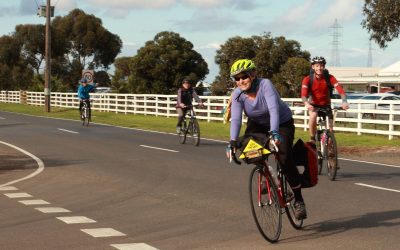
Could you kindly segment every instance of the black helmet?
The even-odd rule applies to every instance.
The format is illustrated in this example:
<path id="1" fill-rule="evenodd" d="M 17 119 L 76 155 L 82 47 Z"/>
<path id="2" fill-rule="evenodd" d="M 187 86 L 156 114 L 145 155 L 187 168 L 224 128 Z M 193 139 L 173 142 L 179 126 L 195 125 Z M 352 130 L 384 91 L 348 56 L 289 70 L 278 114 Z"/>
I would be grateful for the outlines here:
<path id="1" fill-rule="evenodd" d="M 311 63 L 313 65 L 318 63 L 321 64 L 325 65 L 326 63 L 326 61 L 324 57 L 320 56 L 315 56 L 317 57 L 312 58 Z"/>

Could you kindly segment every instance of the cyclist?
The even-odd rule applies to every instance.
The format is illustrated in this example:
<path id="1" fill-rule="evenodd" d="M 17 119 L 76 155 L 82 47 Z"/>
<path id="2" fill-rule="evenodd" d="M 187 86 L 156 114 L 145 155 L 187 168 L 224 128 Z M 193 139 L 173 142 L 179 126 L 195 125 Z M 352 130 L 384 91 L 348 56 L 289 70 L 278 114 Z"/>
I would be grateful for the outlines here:
<path id="1" fill-rule="evenodd" d="M 256 66 L 252 60 L 246 59 L 239 59 L 231 65 L 230 75 L 235 81 L 237 86 L 232 93 L 230 139 L 229 147 L 234 151 L 238 146 L 237 140 L 239 136 L 242 122 L 242 115 L 243 110 L 248 118 L 245 134 L 256 133 L 271 134 L 279 149 L 279 161 L 293 191 L 295 196 L 295 218 L 304 220 L 307 216 L 305 205 L 301 191 L 301 182 L 299 173 L 294 163 L 292 150 L 295 130 L 294 122 L 291 111 L 288 106 L 281 100 L 279 95 L 273 84 L 269 79 L 259 78 L 256 72 Z"/>
<path id="2" fill-rule="evenodd" d="M 349 107 L 346 95 L 343 89 L 334 76 L 329 74 L 326 70 L 324 73 L 326 62 L 325 58 L 321 56 L 317 56 L 311 59 L 311 68 L 315 73 L 304 77 L 302 82 L 301 95 L 302 100 L 304 103 L 305 107 L 309 112 L 309 126 L 310 142 L 316 144 L 315 132 L 316 134 L 316 128 L 317 112 L 315 112 L 314 107 L 330 107 L 331 105 L 330 87 L 328 84 L 326 77 L 329 77 L 330 84 L 335 88 L 340 95 L 342 100 L 342 108 L 346 111 Z M 331 121 L 329 125 L 331 131 L 333 131 L 333 116 L 332 111 L 328 114 Z M 310 82 L 310 77 L 314 77 L 313 82 L 311 89 L 309 88 Z M 309 95 L 311 95 L 311 100 L 308 100 Z"/>
<path id="3" fill-rule="evenodd" d="M 80 116 L 82 119 L 82 115 L 81 111 L 84 101 L 87 105 L 89 110 L 89 117 L 91 120 L 91 116 L 90 97 L 90 92 L 95 89 L 95 85 L 91 85 L 87 83 L 87 79 L 86 78 L 82 78 L 80 81 L 80 85 L 77 92 L 79 100 L 80 100 L 79 109 Z"/>
<path id="4" fill-rule="evenodd" d="M 192 100 L 195 99 L 197 103 L 198 102 L 200 106 L 204 106 L 201 100 L 194 89 L 191 86 L 191 84 L 188 78 L 184 78 L 182 82 L 182 87 L 178 89 L 177 98 L 176 108 L 178 115 L 178 120 L 176 130 L 178 134 L 181 130 L 182 122 L 189 108 L 188 106 L 192 105 Z"/>

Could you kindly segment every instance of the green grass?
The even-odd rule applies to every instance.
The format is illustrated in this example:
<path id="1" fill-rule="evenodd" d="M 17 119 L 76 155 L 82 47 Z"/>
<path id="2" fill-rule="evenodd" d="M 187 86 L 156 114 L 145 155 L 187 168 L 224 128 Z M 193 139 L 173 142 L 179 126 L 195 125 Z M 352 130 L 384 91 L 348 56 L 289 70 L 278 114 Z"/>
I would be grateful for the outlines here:
<path id="1" fill-rule="evenodd" d="M 102 112 L 92 111 L 93 122 L 112 125 L 158 131 L 175 133 L 176 121 L 177 123 L 176 117 L 170 117 L 170 118 L 159 116 L 158 117 L 149 115 L 118 114 L 109 112 Z M 387 146 L 393 146 L 400 147 L 400 139 L 388 140 L 388 136 L 376 135 L 363 135 L 359 136 L 354 133 L 336 132 L 336 137 L 340 146 L 374 147 Z M 77 109 L 56 108 L 52 107 L 50 113 L 45 112 L 43 107 L 33 106 L 18 104 L 12 104 L 0 103 L 0 110 L 39 116 L 78 120 L 79 118 Z M 229 124 L 224 124 L 220 122 L 208 122 L 199 120 L 202 137 L 229 141 Z M 309 140 L 308 132 L 301 129 L 296 129 L 296 138 L 301 138 L 304 140 Z"/>

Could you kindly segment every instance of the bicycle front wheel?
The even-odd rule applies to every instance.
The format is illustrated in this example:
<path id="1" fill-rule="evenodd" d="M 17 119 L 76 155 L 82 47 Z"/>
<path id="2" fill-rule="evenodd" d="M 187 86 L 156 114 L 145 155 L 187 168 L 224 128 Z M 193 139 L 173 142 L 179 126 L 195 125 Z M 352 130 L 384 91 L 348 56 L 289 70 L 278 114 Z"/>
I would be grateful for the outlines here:
<path id="1" fill-rule="evenodd" d="M 327 163 L 326 164 L 327 154 L 327 148 L 326 139 L 320 139 L 319 144 L 319 150 L 317 151 L 319 171 L 319 175 L 321 175 L 323 170 Z M 327 136 L 326 132 L 323 132 L 322 136 L 321 134 L 321 138 L 326 138 Z"/>
<path id="2" fill-rule="evenodd" d="M 193 142 L 194 145 L 197 146 L 199 145 L 200 139 L 200 128 L 197 120 L 195 118 L 192 122 L 191 127 L 192 125 L 191 130 L 191 134 Z"/>
<path id="3" fill-rule="evenodd" d="M 282 182 L 283 198 L 285 199 L 286 203 L 285 209 L 286 213 L 291 225 L 296 229 L 301 229 L 303 224 L 303 219 L 298 220 L 295 216 L 294 209 L 294 205 L 295 201 L 294 197 L 294 193 L 290 185 L 284 176 L 282 178 Z"/>
<path id="4" fill-rule="evenodd" d="M 282 225 L 282 217 L 281 208 L 279 203 L 278 192 L 271 176 L 266 174 L 263 170 L 263 166 L 256 166 L 252 171 L 250 175 L 249 188 L 251 211 L 257 227 L 262 236 L 268 241 L 272 243 L 277 241 L 280 236 Z"/>
<path id="5" fill-rule="evenodd" d="M 335 180 L 337 173 L 338 164 L 337 147 L 336 140 L 333 133 L 329 133 L 327 144 L 327 162 L 328 176 L 331 181 Z"/>
<path id="6" fill-rule="evenodd" d="M 179 140 L 181 144 L 184 144 L 186 140 L 187 130 L 187 128 L 186 121 L 183 121 L 182 124 L 182 126 L 180 130 L 178 136 L 179 134 Z"/>

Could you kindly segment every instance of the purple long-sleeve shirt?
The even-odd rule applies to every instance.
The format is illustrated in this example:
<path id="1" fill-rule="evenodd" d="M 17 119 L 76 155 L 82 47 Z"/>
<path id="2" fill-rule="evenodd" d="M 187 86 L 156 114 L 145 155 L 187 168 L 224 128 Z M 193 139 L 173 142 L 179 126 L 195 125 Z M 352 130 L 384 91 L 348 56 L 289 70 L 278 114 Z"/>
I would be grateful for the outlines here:
<path id="1" fill-rule="evenodd" d="M 257 94 L 254 100 L 250 100 L 246 94 L 241 92 L 239 88 L 235 89 L 232 95 L 231 117 L 230 138 L 231 140 L 235 140 L 239 137 L 242 121 L 242 113 L 245 112 L 246 116 L 255 122 L 270 128 L 270 131 L 274 130 L 279 131 L 279 125 L 290 120 L 292 117 L 291 111 L 286 103 L 282 101 L 279 94 L 273 84 L 269 79 L 256 79 L 260 82 Z"/>

